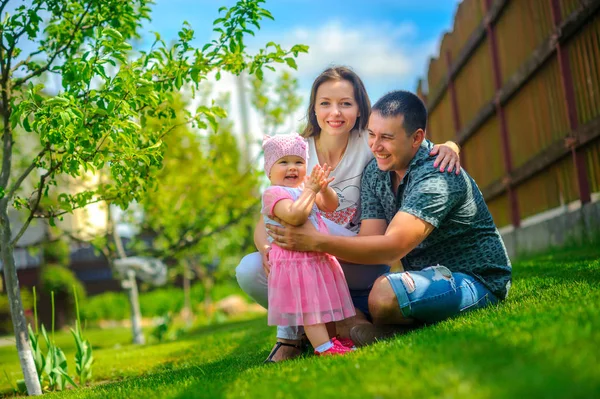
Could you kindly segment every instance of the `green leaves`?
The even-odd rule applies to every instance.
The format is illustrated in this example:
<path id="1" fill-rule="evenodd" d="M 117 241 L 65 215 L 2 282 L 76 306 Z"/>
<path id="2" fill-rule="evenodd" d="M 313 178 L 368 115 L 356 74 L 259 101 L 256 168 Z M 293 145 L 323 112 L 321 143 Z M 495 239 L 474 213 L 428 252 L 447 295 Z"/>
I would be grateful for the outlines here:
<path id="1" fill-rule="evenodd" d="M 288 66 L 294 69 L 297 69 L 297 65 L 295 59 L 290 57 L 289 57 L 284 58 L 284 59 Z"/>
<path id="2" fill-rule="evenodd" d="M 118 42 L 122 42 L 123 41 L 123 37 L 121 33 L 115 29 L 114 29 L 110 27 L 107 27 L 103 29 L 102 34 L 104 36 L 108 36 L 114 39 Z"/>
<path id="3" fill-rule="evenodd" d="M 271 41 L 266 48 L 253 57 L 247 57 L 245 50 L 244 35 L 248 34 L 254 36 L 254 28 L 260 29 L 260 21 L 264 19 L 273 19 L 272 14 L 267 10 L 260 7 L 264 0 L 252 0 L 250 1 L 239 1 L 232 8 L 221 7 L 218 12 L 224 15 L 213 22 L 213 31 L 219 34 L 219 38 L 207 44 L 202 48 L 202 52 L 210 61 L 219 59 L 223 62 L 222 66 L 224 70 L 236 74 L 247 68 L 250 73 L 256 73 L 261 79 L 263 74 L 262 67 L 273 62 L 287 62 L 290 67 L 296 68 L 295 62 L 283 60 L 289 56 L 297 57 L 299 52 L 307 52 L 308 46 L 299 46 L 292 50 L 286 51 Z M 275 47 L 275 51 L 266 51 L 270 44 Z"/>
<path id="4" fill-rule="evenodd" d="M 41 349 L 38 334 L 33 331 L 30 324 L 28 324 L 28 330 L 29 340 L 31 347 L 34 361 L 40 385 L 43 385 L 43 377 L 42 373 L 45 367 L 45 358 Z"/>
<path id="5" fill-rule="evenodd" d="M 139 204 L 143 210 L 144 218 L 142 229 L 156 232 L 156 238 L 151 248 L 145 247 L 143 242 L 137 243 L 138 250 L 157 256 L 181 258 L 195 253 L 212 254 L 225 258 L 238 252 L 227 248 L 231 236 L 236 237 L 236 242 L 243 240 L 240 236 L 247 236 L 247 225 L 254 222 L 257 200 L 255 191 L 258 184 L 257 176 L 252 167 L 244 164 L 235 137 L 231 131 L 231 123 L 225 119 L 227 115 L 219 100 L 216 104 L 206 105 L 207 101 L 196 108 L 193 118 L 198 126 L 204 125 L 213 134 L 201 135 L 181 123 L 186 117 L 187 105 L 180 96 L 174 96 L 172 105 L 177 111 L 171 124 L 175 127 L 163 139 L 166 152 L 162 167 L 158 172 L 157 192 L 149 192 L 140 199 Z M 160 128 L 161 120 L 148 118 L 145 127 L 152 130 Z M 229 103 L 225 98 L 222 103 Z"/>
<path id="6" fill-rule="evenodd" d="M 77 388 L 77 385 L 68 373 L 67 361 L 63 351 L 55 345 L 54 341 L 49 338 L 45 327 L 41 324 L 40 332 L 43 339 L 44 339 L 47 350 L 45 356 L 40 344 L 39 334 L 33 330 L 28 324 L 28 333 L 34 361 L 40 384 L 45 391 L 65 390 L 67 383 Z M 89 351 L 89 356 L 91 356 L 91 347 Z M 91 361 L 88 361 L 91 366 Z"/>
<path id="7" fill-rule="evenodd" d="M 280 127 L 284 124 L 285 118 L 292 114 L 298 109 L 301 104 L 302 99 L 297 95 L 298 85 L 298 81 L 289 72 L 282 72 L 276 79 L 274 85 L 258 78 L 258 73 L 255 79 L 251 79 L 251 86 L 252 90 L 251 101 L 254 107 L 262 117 L 263 126 L 262 127 L 265 134 L 275 134 Z"/>
<path id="8" fill-rule="evenodd" d="M 88 380 L 92 377 L 92 367 L 94 360 L 92 352 L 92 347 L 89 341 L 85 339 L 81 328 L 78 299 L 76 293 L 74 294 L 75 298 L 76 314 L 77 316 L 75 329 L 71 329 L 71 332 L 75 340 L 76 350 L 75 359 L 76 373 L 79 378 L 80 385 L 85 385 Z M 75 287 L 72 289 L 75 292 Z"/>
<path id="9" fill-rule="evenodd" d="M 125 209 L 134 201 L 140 202 L 156 189 L 157 180 L 176 173 L 183 174 L 182 189 L 193 186 L 199 200 L 189 201 L 196 206 L 180 217 L 191 223 L 178 232 L 165 226 L 167 240 L 185 246 L 194 241 L 187 228 L 209 235 L 243 219 L 256 202 L 256 174 L 252 169 L 240 171 L 240 154 L 230 127 L 223 127 L 224 109 L 209 100 L 194 115 L 177 107 L 176 97 L 180 92 L 193 94 L 208 77 L 245 71 L 262 76 L 263 68 L 278 64 L 296 67 L 295 57 L 307 47 L 282 48 L 274 42 L 252 55 L 246 47 L 245 38 L 274 16 L 261 7 L 265 0 L 239 0 L 231 7 L 221 7 L 212 28 L 218 34 L 214 41 L 197 47 L 193 44 L 195 32 L 187 22 L 183 24 L 174 43 L 169 45 L 156 33 L 154 43 L 148 48 L 133 52 L 132 45 L 144 21 L 150 18 L 150 0 L 33 0 L 26 5 L 18 5 L 0 21 L 0 40 L 3 47 L 1 89 L 11 96 L 1 111 L 10 123 L 4 131 L 15 145 L 4 147 L 3 159 L 16 162 L 4 176 L 0 196 L 23 212 L 28 224 L 35 217 L 47 219 L 51 226 L 62 215 L 101 201 Z M 162 174 L 170 135 L 186 126 L 219 134 L 186 136 L 185 140 L 199 145 L 198 164 L 190 163 L 189 168 L 169 166 L 169 173 Z M 49 90 L 44 83 L 53 75 L 61 76 L 60 87 Z M 50 357 L 60 371 L 61 357 L 57 350 Z M 58 371 L 52 372 L 57 384 L 69 380 Z M 232 181 L 242 194 L 230 194 Z M 183 158 L 197 152 L 189 147 Z M 28 226 L 24 225 L 15 239 L 19 238 Z M 21 46 L 26 36 L 29 40 L 29 46 Z M 170 209 L 179 208 L 170 202 Z M 204 185 L 198 186 L 193 178 Z"/>

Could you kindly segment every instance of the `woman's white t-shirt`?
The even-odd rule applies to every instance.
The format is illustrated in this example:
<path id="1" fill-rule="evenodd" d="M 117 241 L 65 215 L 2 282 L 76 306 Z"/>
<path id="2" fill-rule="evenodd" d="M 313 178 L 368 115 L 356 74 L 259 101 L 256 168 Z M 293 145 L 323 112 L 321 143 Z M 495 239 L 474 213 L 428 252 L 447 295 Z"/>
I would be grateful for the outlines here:
<path id="1" fill-rule="evenodd" d="M 368 135 L 364 132 L 358 132 L 354 131 L 350 133 L 348 145 L 339 163 L 330 175 L 336 178 L 330 185 L 338 195 L 339 201 L 339 205 L 335 212 L 320 212 L 324 217 L 357 234 L 360 226 L 360 187 L 363 170 L 373 157 L 367 143 Z M 306 173 L 310 173 L 315 165 L 319 163 L 314 140 L 314 136 L 308 137 L 309 151 L 308 168 Z M 332 231 L 332 234 L 339 235 Z"/>

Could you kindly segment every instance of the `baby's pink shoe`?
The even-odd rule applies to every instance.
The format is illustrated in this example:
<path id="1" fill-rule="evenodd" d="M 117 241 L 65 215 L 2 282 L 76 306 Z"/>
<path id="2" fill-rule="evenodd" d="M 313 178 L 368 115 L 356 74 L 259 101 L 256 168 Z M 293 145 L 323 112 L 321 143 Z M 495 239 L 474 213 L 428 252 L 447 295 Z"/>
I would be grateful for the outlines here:
<path id="1" fill-rule="evenodd" d="M 338 336 L 337 338 L 336 338 L 341 345 L 349 349 L 355 350 L 356 348 L 355 344 L 353 340 L 349 338 L 342 338 Z"/>
<path id="2" fill-rule="evenodd" d="M 332 340 L 333 346 L 329 349 L 323 352 L 321 352 L 315 351 L 315 354 L 319 356 L 326 356 L 343 355 L 352 352 L 353 350 L 346 347 L 341 344 L 336 338 L 332 338 Z"/>

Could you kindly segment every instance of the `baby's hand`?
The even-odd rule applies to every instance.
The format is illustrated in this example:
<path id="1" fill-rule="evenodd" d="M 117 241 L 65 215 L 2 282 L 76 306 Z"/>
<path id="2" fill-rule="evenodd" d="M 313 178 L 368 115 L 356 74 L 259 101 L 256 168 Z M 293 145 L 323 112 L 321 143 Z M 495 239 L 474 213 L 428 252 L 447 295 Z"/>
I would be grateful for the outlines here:
<path id="1" fill-rule="evenodd" d="M 316 165 L 313 169 L 310 176 L 306 179 L 305 187 L 312 190 L 316 193 L 319 193 L 321 189 L 321 181 L 323 178 L 324 173 L 323 172 L 322 168 L 318 165 Z"/>
<path id="2" fill-rule="evenodd" d="M 335 178 L 336 177 L 333 177 L 329 178 L 329 174 L 330 174 L 332 170 L 330 166 L 325 163 L 322 168 L 323 174 L 323 175 L 320 181 L 320 188 L 321 192 L 322 192 L 326 191 L 329 185 Z"/>

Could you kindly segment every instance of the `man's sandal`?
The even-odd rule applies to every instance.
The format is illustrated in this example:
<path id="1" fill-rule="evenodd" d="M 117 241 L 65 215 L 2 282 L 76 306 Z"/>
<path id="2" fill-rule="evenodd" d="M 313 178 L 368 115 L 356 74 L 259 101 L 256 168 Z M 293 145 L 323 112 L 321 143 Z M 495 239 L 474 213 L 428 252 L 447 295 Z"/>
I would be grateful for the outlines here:
<path id="1" fill-rule="evenodd" d="M 278 341 L 266 360 L 262 363 L 278 363 L 273 360 L 272 360 L 274 356 L 277 352 L 282 346 L 290 347 L 294 348 L 298 350 L 298 354 L 297 355 L 292 357 L 293 358 L 300 356 L 304 352 L 304 348 L 302 344 L 303 343 L 297 344 L 293 344 L 281 342 Z"/>

